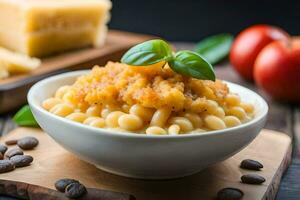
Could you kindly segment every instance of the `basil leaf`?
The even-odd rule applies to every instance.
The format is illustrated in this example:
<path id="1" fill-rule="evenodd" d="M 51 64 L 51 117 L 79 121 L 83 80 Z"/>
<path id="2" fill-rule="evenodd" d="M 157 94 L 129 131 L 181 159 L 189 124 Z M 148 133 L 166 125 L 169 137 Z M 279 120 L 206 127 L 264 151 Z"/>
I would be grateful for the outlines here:
<path id="1" fill-rule="evenodd" d="M 167 61 L 172 58 L 172 52 L 171 48 L 168 43 L 164 41 L 159 39 L 154 39 L 156 40 L 150 40 L 137 45 L 128 50 L 123 56 L 121 60 L 121 62 L 129 65 L 140 66 L 145 66 L 154 64 L 164 60 Z"/>
<path id="2" fill-rule="evenodd" d="M 215 74 L 211 64 L 203 58 L 198 54 L 194 52 L 186 50 L 184 50 L 176 53 L 175 58 L 169 62 L 170 67 L 175 71 L 178 73 L 195 78 L 205 80 L 210 80 L 215 81 Z"/>
<path id="3" fill-rule="evenodd" d="M 17 125 L 22 126 L 37 127 L 39 126 L 34 117 L 31 111 L 29 106 L 27 105 L 26 105 L 20 109 L 15 115 L 13 118 L 13 120 Z"/>
<path id="4" fill-rule="evenodd" d="M 215 35 L 207 38 L 199 42 L 196 46 L 194 51 L 200 54 L 205 58 L 212 64 L 216 64 L 217 63 L 226 57 L 229 53 L 233 40 L 233 36 L 230 34 L 225 33 L 223 34 Z"/>

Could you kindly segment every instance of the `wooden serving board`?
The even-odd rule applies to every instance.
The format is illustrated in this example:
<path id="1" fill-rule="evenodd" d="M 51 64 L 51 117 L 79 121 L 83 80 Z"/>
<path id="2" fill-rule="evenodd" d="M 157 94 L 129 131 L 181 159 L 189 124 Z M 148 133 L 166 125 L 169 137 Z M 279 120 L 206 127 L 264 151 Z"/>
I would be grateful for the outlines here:
<path id="1" fill-rule="evenodd" d="M 283 173 L 289 164 L 291 157 L 291 140 L 287 135 L 277 132 L 269 130 L 263 130 L 253 142 L 243 150 L 234 156 L 220 163 L 214 165 L 197 174 L 187 177 L 178 179 L 159 181 L 154 181 L 140 180 L 122 177 L 104 172 L 89 164 L 80 160 L 75 156 L 65 150 L 52 140 L 49 136 L 39 129 L 25 128 L 18 128 L 13 131 L 1 139 L 0 143 L 4 143 L 5 140 L 12 139 L 17 139 L 26 136 L 34 136 L 38 138 L 40 142 L 39 146 L 34 150 L 24 152 L 33 156 L 35 160 L 29 167 L 19 168 L 11 172 L 0 175 L 0 194 L 1 192 L 1 184 L 12 184 L 10 181 L 24 182 L 33 185 L 41 186 L 50 189 L 54 189 L 54 182 L 59 179 L 67 177 L 79 180 L 88 187 L 127 193 L 134 195 L 137 200 L 167 200 L 165 199 L 179 200 L 214 199 L 218 190 L 225 187 L 235 187 L 241 189 L 245 194 L 243 200 L 249 200 L 274 199 Z M 249 185 L 240 183 L 240 176 L 249 173 L 256 173 L 266 177 L 266 182 L 261 185 Z M 264 164 L 264 169 L 258 172 L 240 169 L 239 165 L 242 160 L 248 158 L 255 159 Z M 52 190 L 43 189 L 43 194 L 49 196 L 57 194 Z M 48 199 L 57 199 L 53 197 Z"/>
<path id="2" fill-rule="evenodd" d="M 81 69 L 87 69 L 91 68 L 95 65 L 104 65 L 108 61 L 119 61 L 122 55 L 131 47 L 136 44 L 154 37 L 146 35 L 131 33 L 113 30 L 110 30 L 108 34 L 106 44 L 100 48 L 87 48 L 68 52 L 43 59 L 41 66 L 30 73 L 17 75 L 12 76 L 6 79 L 0 80 L 0 114 L 18 107 L 26 102 L 26 96 L 29 89 L 34 83 L 51 75 L 57 74 L 62 72 Z"/>

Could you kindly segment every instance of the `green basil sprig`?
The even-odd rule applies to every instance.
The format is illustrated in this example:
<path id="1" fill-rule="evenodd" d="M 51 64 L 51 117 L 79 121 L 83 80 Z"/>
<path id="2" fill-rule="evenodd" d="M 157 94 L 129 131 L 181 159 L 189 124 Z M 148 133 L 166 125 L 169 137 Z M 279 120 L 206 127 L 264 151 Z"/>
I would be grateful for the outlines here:
<path id="1" fill-rule="evenodd" d="M 157 63 L 161 61 L 166 61 L 172 58 L 172 52 L 170 47 L 165 41 L 156 39 L 157 40 L 151 40 L 137 45 L 133 47 L 128 51 L 125 53 L 121 60 L 121 62 L 136 66 L 140 66 L 151 65 Z"/>
<path id="2" fill-rule="evenodd" d="M 26 105 L 23 107 L 14 115 L 13 120 L 16 124 L 20 126 L 37 127 L 39 126 L 34 117 L 31 111 L 29 106 L 27 105 Z"/>
<path id="3" fill-rule="evenodd" d="M 159 62 L 164 61 L 169 64 L 172 70 L 183 75 L 188 76 L 199 79 L 215 81 L 215 74 L 212 65 L 205 59 L 197 53 L 190 51 L 186 50 L 180 51 L 174 54 L 169 44 L 159 38 L 154 40 L 150 40 L 143 43 L 137 45 L 128 50 L 124 55 L 121 60 L 121 62 L 129 65 L 138 66 L 146 66 L 154 64 Z"/>
<path id="4" fill-rule="evenodd" d="M 222 33 L 224 34 L 220 34 L 208 37 L 204 39 L 198 43 L 197 44 L 194 50 L 194 51 L 198 53 L 208 60 L 211 64 L 215 64 L 219 62 L 225 58 L 229 53 L 233 41 L 233 37 L 232 35 L 227 33 Z"/>
<path id="5" fill-rule="evenodd" d="M 191 76 L 198 79 L 207 80 L 213 80 L 214 82 L 215 78 L 216 78 L 212 67 L 209 63 L 196 53 L 191 51 L 185 50 L 182 51 L 180 51 L 175 54 L 175 59 L 171 60 L 169 63 L 171 68 L 178 73 L 188 76 Z"/>

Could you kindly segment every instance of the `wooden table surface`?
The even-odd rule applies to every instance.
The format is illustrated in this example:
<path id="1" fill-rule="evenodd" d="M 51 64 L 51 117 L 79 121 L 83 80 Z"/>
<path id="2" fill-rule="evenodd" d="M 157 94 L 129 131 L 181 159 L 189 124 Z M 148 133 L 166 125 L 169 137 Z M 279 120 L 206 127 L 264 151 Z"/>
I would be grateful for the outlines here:
<path id="1" fill-rule="evenodd" d="M 266 99 L 269 105 L 269 111 L 268 120 L 265 128 L 280 131 L 285 133 L 289 135 L 293 140 L 293 159 L 291 164 L 286 173 L 283 177 L 276 199 L 281 200 L 296 200 L 300 199 L 300 108 L 299 104 L 295 105 L 285 104 L 274 101 L 261 91 L 253 84 L 245 81 L 242 79 L 235 73 L 227 62 L 215 66 L 218 78 L 227 80 L 242 85 L 259 93 Z M 4 115 L 0 116 L 0 135 L 6 134 L 11 130 L 17 126 L 12 122 L 11 117 L 14 112 L 12 112 Z M 193 48 L 193 44 L 185 43 L 174 43 L 177 49 L 189 49 Z M 4 197 L 0 196 L 0 200 L 15 200 L 14 198 Z M 300 85 L 300 79 L 299 82 Z"/>

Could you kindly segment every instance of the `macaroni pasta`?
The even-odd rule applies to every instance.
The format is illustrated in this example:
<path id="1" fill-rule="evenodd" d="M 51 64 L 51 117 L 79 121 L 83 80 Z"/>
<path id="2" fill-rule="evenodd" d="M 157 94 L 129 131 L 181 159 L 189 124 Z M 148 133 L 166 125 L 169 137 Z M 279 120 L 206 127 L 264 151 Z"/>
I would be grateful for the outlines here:
<path id="1" fill-rule="evenodd" d="M 142 134 L 153 135 L 174 135 L 192 133 L 199 133 L 207 131 L 223 129 L 240 125 L 252 119 L 255 111 L 254 107 L 251 103 L 242 102 L 239 96 L 230 92 L 226 84 L 220 80 L 213 81 L 199 80 L 182 76 L 171 71 L 168 66 L 161 68 L 161 63 L 146 67 L 135 67 L 117 63 L 110 62 L 104 67 L 95 66 L 89 74 L 79 77 L 73 85 L 68 85 L 60 87 L 52 97 L 42 102 L 43 108 L 54 114 L 82 124 L 99 128 L 106 128 L 120 130 Z"/>

